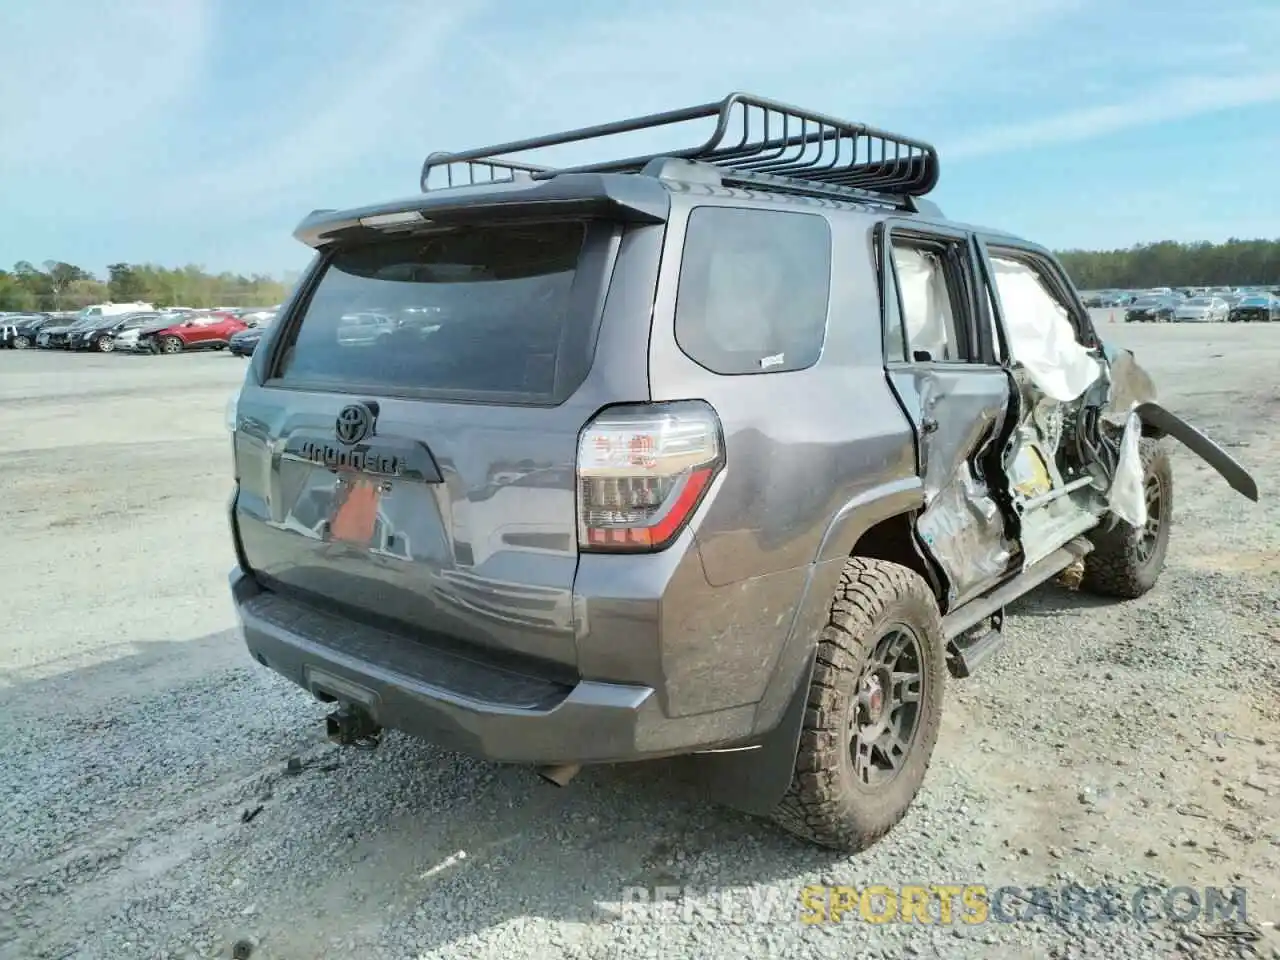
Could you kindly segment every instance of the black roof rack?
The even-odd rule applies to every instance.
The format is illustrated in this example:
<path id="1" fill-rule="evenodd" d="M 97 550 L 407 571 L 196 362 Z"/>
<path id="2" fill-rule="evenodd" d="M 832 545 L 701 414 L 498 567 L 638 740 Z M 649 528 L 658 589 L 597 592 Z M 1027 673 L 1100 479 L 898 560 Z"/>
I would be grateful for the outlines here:
<path id="1" fill-rule="evenodd" d="M 466 151 L 430 154 L 422 167 L 421 186 L 423 191 L 464 185 L 546 179 L 562 173 L 639 173 L 652 162 L 670 158 L 711 164 L 719 169 L 723 181 L 753 184 L 799 193 L 858 198 L 887 195 L 905 200 L 926 195 L 936 186 L 939 170 L 937 150 L 928 143 L 740 92 L 716 102 Z M 552 168 L 509 159 L 510 155 L 712 118 L 718 121 L 707 141 L 694 147 L 568 167 Z M 445 183 L 432 186 L 432 173 L 443 170 Z"/>

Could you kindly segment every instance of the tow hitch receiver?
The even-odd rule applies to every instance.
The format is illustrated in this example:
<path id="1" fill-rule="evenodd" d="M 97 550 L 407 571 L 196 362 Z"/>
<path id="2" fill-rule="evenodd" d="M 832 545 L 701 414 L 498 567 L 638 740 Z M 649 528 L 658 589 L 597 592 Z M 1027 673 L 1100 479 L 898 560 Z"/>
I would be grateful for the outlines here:
<path id="1" fill-rule="evenodd" d="M 326 717 L 326 731 L 328 739 L 343 746 L 353 746 L 373 750 L 380 744 L 382 729 L 363 708 L 345 703 Z"/>

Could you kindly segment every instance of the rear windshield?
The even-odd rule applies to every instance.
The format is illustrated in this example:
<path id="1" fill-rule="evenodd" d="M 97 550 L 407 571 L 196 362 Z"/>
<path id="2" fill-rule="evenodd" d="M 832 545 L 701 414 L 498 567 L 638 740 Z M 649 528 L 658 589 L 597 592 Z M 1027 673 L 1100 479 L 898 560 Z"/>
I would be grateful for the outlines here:
<path id="1" fill-rule="evenodd" d="M 341 387 L 359 385 L 391 392 L 420 392 L 443 397 L 505 394 L 536 398 L 551 397 L 570 312 L 570 297 L 585 236 L 585 226 L 577 221 L 464 228 L 414 238 L 380 242 L 337 253 L 326 265 L 284 352 L 276 375 L 281 381 Z"/>

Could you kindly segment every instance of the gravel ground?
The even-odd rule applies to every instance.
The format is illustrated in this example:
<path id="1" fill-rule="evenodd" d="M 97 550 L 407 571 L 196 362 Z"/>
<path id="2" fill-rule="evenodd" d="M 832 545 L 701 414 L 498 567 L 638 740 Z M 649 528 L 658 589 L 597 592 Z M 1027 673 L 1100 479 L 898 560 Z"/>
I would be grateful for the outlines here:
<path id="1" fill-rule="evenodd" d="M 1186 451 L 1175 447 L 1176 522 L 1168 567 L 1157 589 L 1138 602 L 1102 603 L 1050 584 L 1009 611 L 1010 644 L 976 679 L 952 683 L 935 761 L 918 802 L 899 829 L 861 858 L 839 857 L 798 844 L 767 825 L 702 805 L 682 788 L 671 763 L 587 770 L 565 791 L 546 786 L 527 771 L 476 762 L 391 734 L 378 752 L 341 751 L 322 740 L 323 707 L 248 659 L 235 632 L 224 576 L 232 560 L 224 519 L 230 449 L 221 424 L 224 399 L 242 375 L 243 362 L 225 355 L 154 357 L 0 353 L 5 544 L 0 569 L 10 626 L 0 642 L 0 957 L 253 958 L 792 957 L 1280 957 L 1280 586 L 1280 448 L 1272 426 L 1280 419 L 1280 327 L 1103 326 L 1159 376 L 1166 402 L 1229 447 L 1257 476 L 1265 499 L 1252 506 Z M 1052 921 L 941 925 L 801 924 L 797 897 L 805 884 L 969 884 L 1039 886 L 1074 882 L 1086 886 L 1244 886 L 1252 929 L 1232 932 L 1219 923 Z M 685 900 L 662 909 L 637 907 L 631 890 L 685 887 Z"/>

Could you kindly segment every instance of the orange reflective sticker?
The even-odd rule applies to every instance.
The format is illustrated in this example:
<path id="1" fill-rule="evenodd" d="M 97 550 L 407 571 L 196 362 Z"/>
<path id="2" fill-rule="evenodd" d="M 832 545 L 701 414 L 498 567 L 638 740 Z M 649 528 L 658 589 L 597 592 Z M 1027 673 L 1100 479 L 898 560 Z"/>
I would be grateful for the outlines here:
<path id="1" fill-rule="evenodd" d="M 341 541 L 366 544 L 372 539 L 379 506 L 380 494 L 378 486 L 364 482 L 353 482 L 334 514 L 330 526 L 331 539 Z"/>

